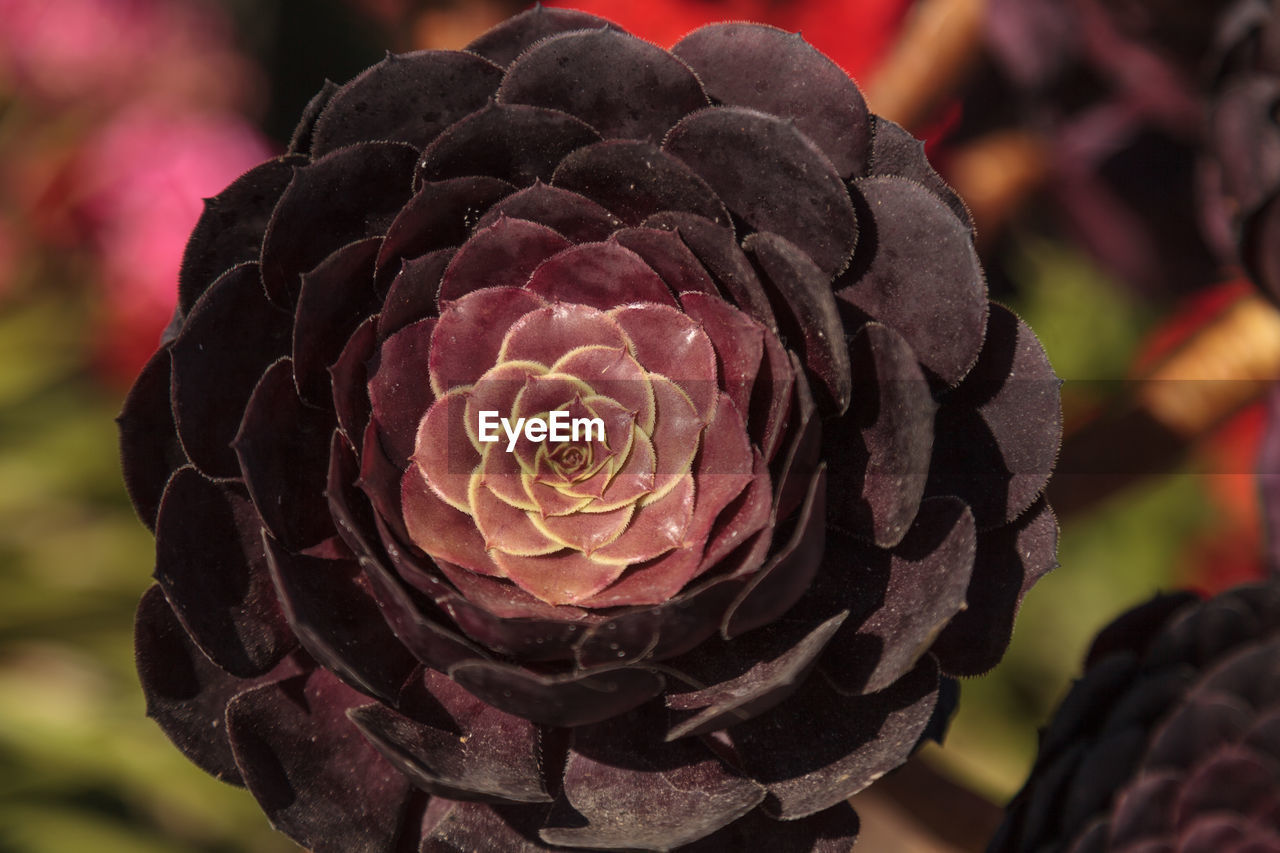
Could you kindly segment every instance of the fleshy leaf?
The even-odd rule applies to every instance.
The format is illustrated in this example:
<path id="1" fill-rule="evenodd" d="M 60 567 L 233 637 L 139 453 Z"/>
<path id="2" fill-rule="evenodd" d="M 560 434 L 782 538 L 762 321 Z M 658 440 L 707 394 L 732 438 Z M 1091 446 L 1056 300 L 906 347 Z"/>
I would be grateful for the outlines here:
<path id="1" fill-rule="evenodd" d="M 603 137 L 658 141 L 682 116 L 709 103 L 697 78 L 683 63 L 661 48 L 617 30 L 602 28 L 558 35 L 539 43 L 523 54 L 510 66 L 497 95 L 499 102 L 553 108 L 578 117 L 597 129 Z"/>

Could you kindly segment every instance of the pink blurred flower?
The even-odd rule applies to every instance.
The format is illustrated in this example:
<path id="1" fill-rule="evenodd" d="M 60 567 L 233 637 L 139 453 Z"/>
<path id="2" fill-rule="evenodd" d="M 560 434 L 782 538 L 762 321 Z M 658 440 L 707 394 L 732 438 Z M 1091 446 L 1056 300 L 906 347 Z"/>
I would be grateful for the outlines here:
<path id="1" fill-rule="evenodd" d="M 201 212 L 200 199 L 217 193 L 240 174 L 270 156 L 269 146 L 257 131 L 241 118 L 224 114 L 172 114 L 151 106 L 139 106 L 122 113 L 87 143 L 75 170 L 76 184 L 84 194 L 77 207 L 101 260 L 103 323 L 100 351 L 109 376 L 131 380 L 151 352 L 174 309 L 178 271 L 185 243 Z"/>
<path id="2" fill-rule="evenodd" d="M 62 105 L 75 100 L 100 109 L 143 92 L 173 95 L 177 100 L 198 97 L 203 103 L 232 104 L 244 98 L 250 89 L 251 67 L 232 50 L 229 26 L 220 9 L 198 0 L 0 0 L 0 73 L 23 96 Z"/>

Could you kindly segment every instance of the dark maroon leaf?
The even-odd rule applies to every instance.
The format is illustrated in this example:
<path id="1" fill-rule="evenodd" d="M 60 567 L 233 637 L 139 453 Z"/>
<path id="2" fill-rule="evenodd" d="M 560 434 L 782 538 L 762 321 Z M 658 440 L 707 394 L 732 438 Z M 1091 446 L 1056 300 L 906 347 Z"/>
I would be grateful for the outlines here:
<path id="1" fill-rule="evenodd" d="M 493 206 L 478 223 L 477 228 L 488 227 L 500 216 L 522 219 L 546 225 L 576 243 L 605 241 L 616 229 L 623 227 L 621 220 L 600 205 L 578 194 L 537 181 L 532 185 L 512 194 Z"/>
<path id="2" fill-rule="evenodd" d="M 269 161 L 248 171 L 216 196 L 206 200 L 203 211 L 186 246 L 179 275 L 179 310 L 185 315 L 204 292 L 229 269 L 243 263 L 259 259 L 263 237 L 276 204 L 294 176 L 294 168 L 306 162 L 302 157 L 286 156 Z"/>
<path id="3" fill-rule="evenodd" d="M 348 715 L 385 758 L 422 789 L 440 796 L 485 802 L 531 803 L 552 801 L 542 777 L 540 731 L 525 719 L 506 714 L 481 702 L 440 673 L 426 669 L 416 687 L 444 707 L 445 719 L 434 725 L 411 718 L 376 703 L 351 710 Z"/>
<path id="4" fill-rule="evenodd" d="M 554 185 L 580 194 L 599 203 L 630 225 L 638 225 L 654 214 L 667 210 L 688 212 L 702 216 L 722 226 L 731 226 L 729 214 L 714 192 L 701 177 L 682 162 L 650 142 L 627 139 L 609 139 L 603 142 L 579 149 L 564 159 L 557 168 L 553 177 Z"/>
<path id="5" fill-rule="evenodd" d="M 495 707 L 524 717 L 542 725 L 557 726 L 578 726 L 609 719 L 623 713 L 660 694 L 665 682 L 662 676 L 646 669 L 634 668 L 589 671 L 581 674 L 543 676 L 514 666 L 497 662 L 460 663 L 449 670 L 449 676 L 479 698 Z"/>
<path id="6" fill-rule="evenodd" d="M 482 176 L 471 176 L 424 183 L 399 212 L 388 228 L 378 257 L 377 274 L 381 283 L 400 270 L 399 261 L 413 259 L 432 251 L 461 244 L 471 233 L 481 215 L 501 199 L 509 195 L 514 189 L 511 185 L 498 179 Z"/>
<path id="7" fill-rule="evenodd" d="M 309 156 L 314 135 L 315 125 L 328 102 L 341 87 L 326 78 L 321 88 L 310 100 L 304 108 L 302 116 L 294 130 L 287 149 L 290 154 L 299 154 Z"/>
<path id="8" fill-rule="evenodd" d="M 844 329 L 828 277 L 810 259 L 793 244 L 776 234 L 759 230 L 744 241 L 743 247 L 755 260 L 763 274 L 761 280 L 771 286 L 772 302 L 783 333 L 803 341 L 805 365 L 819 377 L 830 395 L 835 414 L 842 416 L 850 403 L 852 384 L 848 345 L 844 336 Z"/>
<path id="9" fill-rule="evenodd" d="M 697 73 L 708 94 L 718 103 L 744 107 L 794 120 L 798 129 L 816 143 L 845 178 L 864 173 L 871 139 L 871 128 L 866 106 L 858 87 L 836 64 L 807 43 L 799 33 L 788 33 L 770 26 L 745 23 L 722 23 L 701 27 L 683 38 L 671 50 Z"/>
<path id="10" fill-rule="evenodd" d="M 888 549 L 898 543 L 909 529 L 922 501 L 934 440 L 934 419 L 937 407 L 914 352 L 898 334 L 878 323 L 866 323 L 850 345 L 853 406 L 848 417 L 823 428 L 823 456 L 830 461 L 830 493 L 827 524 Z"/>
<path id="11" fill-rule="evenodd" d="M 418 154 L 414 148 L 400 143 L 368 142 L 336 150 L 308 165 L 295 168 L 294 178 L 277 203 L 262 243 L 262 276 L 268 297 L 275 305 L 288 309 L 295 303 L 303 274 L 311 270 L 336 247 L 368 237 L 383 236 L 412 192 L 411 177 Z M 325 240 L 314 240 L 315 234 L 325 234 Z"/>
<path id="12" fill-rule="evenodd" d="M 233 749 L 247 786 L 274 826 L 314 853 L 381 853 L 395 848 L 412 790 L 408 780 L 383 759 L 346 717 L 347 710 L 365 703 L 366 698 L 320 668 L 310 674 L 256 688 L 237 697 L 228 708 L 227 721 Z"/>
<path id="13" fill-rule="evenodd" d="M 799 692 L 774 710 L 731 728 L 729 735 L 746 771 L 767 787 L 770 794 L 764 805 L 766 813 L 789 820 L 811 815 L 836 805 L 902 763 L 914 749 L 931 716 L 937 697 L 937 666 L 927 655 L 912 671 L 884 691 L 847 698 L 830 687 L 822 678 L 809 678 Z"/>
<path id="14" fill-rule="evenodd" d="M 668 849 L 699 839 L 745 815 L 763 800 L 766 792 L 757 783 L 731 770 L 700 742 L 691 738 L 669 743 L 663 741 L 664 720 L 661 709 L 651 706 L 609 721 L 578 728 L 572 734 L 570 752 L 564 774 L 564 798 L 574 822 L 586 821 L 581 827 L 557 819 L 556 812 L 540 835 L 549 843 L 574 847 L 622 849 L 635 847 Z"/>
<path id="15" fill-rule="evenodd" d="M 246 680 L 234 677 L 210 662 L 194 644 L 174 614 L 160 587 L 156 584 L 144 594 L 138 608 L 135 630 L 136 664 L 147 702 L 147 713 L 186 757 L 207 773 L 232 785 L 244 785 L 229 743 L 225 718 L 226 706 L 235 696 L 258 685 L 296 675 L 301 669 L 291 657 L 262 678 Z"/>
<path id="16" fill-rule="evenodd" d="M 304 405 L 298 398 L 294 387 L 290 360 L 286 358 L 276 362 L 263 374 L 247 404 L 243 421 L 233 443 L 245 483 L 266 527 L 289 548 L 299 550 L 316 544 L 334 533 L 326 508 L 323 493 L 330 436 L 334 428 L 331 415 Z"/>
<path id="17" fill-rule="evenodd" d="M 363 433 L 369 420 L 371 408 L 367 390 L 368 379 L 366 365 L 373 353 L 376 343 L 376 319 L 370 316 L 351 335 L 335 362 L 329 368 L 330 381 L 333 395 L 333 405 L 337 418 L 340 431 L 353 446 Z"/>
<path id="18" fill-rule="evenodd" d="M 438 298 L 441 280 L 445 270 L 455 253 L 455 249 L 441 249 L 404 262 L 393 280 L 383 304 L 381 312 L 377 317 L 377 339 L 381 343 L 402 329 L 420 320 L 431 317 L 438 312 Z"/>
<path id="19" fill-rule="evenodd" d="M 413 452 L 419 423 L 434 397 L 429 383 L 424 380 L 429 368 L 430 342 L 437 323 L 436 319 L 425 319 L 410 325 L 388 337 L 381 346 L 376 366 L 372 366 L 368 389 L 373 418 L 378 426 L 383 445 L 397 467 L 403 469 Z"/>
<path id="20" fill-rule="evenodd" d="M 179 620 L 209 658 L 230 674 L 240 678 L 259 676 L 272 668 L 297 645 L 275 597 L 259 533 L 260 523 L 256 509 L 238 487 L 213 484 L 189 467 L 181 468 L 170 481 L 161 504 L 156 533 L 156 577 Z"/>
<path id="21" fill-rule="evenodd" d="M 616 26 L 606 20 L 580 11 L 547 7 L 536 4 L 533 8 L 504 21 L 470 43 L 465 49 L 476 53 L 505 68 L 530 47 L 546 38 L 565 32 Z"/>
<path id="22" fill-rule="evenodd" d="M 499 216 L 493 224 L 477 230 L 453 257 L 442 277 L 439 296 L 441 302 L 456 300 L 473 291 L 488 287 L 523 287 L 535 269 L 547 259 L 572 245 L 563 236 L 548 227 L 524 220 Z"/>
<path id="23" fill-rule="evenodd" d="M 686 114 L 709 103 L 696 76 L 684 64 L 660 47 L 603 25 L 598 29 L 568 33 L 546 39 L 525 52 L 510 66 L 497 95 L 500 102 L 552 108 L 576 116 L 595 128 L 605 138 L 639 139 L 659 143 L 668 130 Z"/>
<path id="24" fill-rule="evenodd" d="M 973 573 L 965 597 L 965 608 L 948 623 L 931 649 L 938 658 L 943 672 L 949 675 L 979 675 L 994 667 L 1000 660 L 1011 638 L 1014 618 L 1023 598 L 1032 585 L 1056 566 L 1058 523 L 1047 503 L 1041 501 L 1013 523 L 979 535 Z"/>
<path id="25" fill-rule="evenodd" d="M 847 190 L 831 162 L 792 122 L 760 112 L 738 107 L 712 107 L 690 115 L 673 128 L 662 148 L 686 162 L 714 188 L 731 212 L 755 229 L 775 232 L 797 245 L 830 277 L 846 268 L 858 237 L 858 224 Z"/>
<path id="26" fill-rule="evenodd" d="M 938 196 L 969 229 L 973 227 L 970 214 L 966 205 L 936 172 L 926 157 L 924 142 L 914 137 L 898 124 L 886 118 L 877 116 L 874 121 L 873 143 L 869 173 L 874 176 L 899 176 L 918 182 Z"/>
<path id="27" fill-rule="evenodd" d="M 170 352 L 167 347 L 157 351 L 143 368 L 126 398 L 117 422 L 120 435 L 123 477 L 128 494 L 140 519 L 148 529 L 154 531 L 157 513 L 163 491 L 173 472 L 189 462 L 178 439 L 170 404 L 171 366 Z"/>
<path id="28" fill-rule="evenodd" d="M 915 522 L 901 542 L 890 551 L 864 546 L 833 550 L 825 560 L 823 572 L 846 573 L 846 583 L 861 591 L 857 602 L 849 602 L 856 611 L 831 646 L 820 667 L 839 691 L 852 695 L 882 690 L 911 670 L 926 653 L 944 626 L 963 608 L 975 558 L 977 538 L 971 513 L 961 502 L 953 499 L 930 499 L 922 503 Z M 874 600 L 870 594 L 882 589 Z"/>
<path id="29" fill-rule="evenodd" d="M 368 582 L 354 561 L 325 560 L 290 553 L 269 537 L 264 535 L 267 563 L 283 609 L 298 640 L 312 657 L 357 689 L 392 703 L 415 664 L 408 652 L 395 638 L 370 592 Z"/>
<path id="30" fill-rule="evenodd" d="M 290 317 L 269 304 L 261 287 L 257 264 L 247 263 L 228 270 L 197 302 L 172 346 L 173 372 L 171 391 L 173 414 L 185 452 L 201 471 L 212 478 L 238 477 L 239 467 L 232 445 L 254 386 L 267 367 L 289 351 Z"/>
<path id="31" fill-rule="evenodd" d="M 927 490 L 930 495 L 957 495 L 970 506 L 981 530 L 1009 522 L 1026 510 L 1041 495 L 1054 467 L 1061 439 L 1062 418 L 1059 400 L 1059 381 L 1033 332 L 1009 310 L 993 305 L 988 323 L 988 338 L 980 359 L 956 391 L 944 398 L 935 427 L 935 453 Z"/>
<path id="32" fill-rule="evenodd" d="M 839 282 L 838 296 L 902 335 L 926 367 L 953 386 L 971 369 L 982 347 L 987 311 L 985 283 L 968 228 L 929 189 L 905 178 L 876 177 L 854 181 L 862 233 L 851 274 L 858 273 L 856 280 Z"/>
<path id="33" fill-rule="evenodd" d="M 599 140 L 599 134 L 587 124 L 563 112 L 530 106 L 491 103 L 484 108 L 460 120 L 437 137 L 423 152 L 417 175 L 418 181 L 432 181 L 485 173 L 519 187 L 527 187 L 536 180 L 549 181 L 557 164 L 572 150 Z"/>
<path id="34" fill-rule="evenodd" d="M 311 271 L 304 274 L 294 321 L 292 347 L 295 384 L 302 401 L 315 406 L 327 406 L 333 398 L 327 368 L 338 358 L 351 334 L 377 306 L 377 298 L 373 288 L 374 263 L 381 244 L 381 238 L 369 238 L 338 249 Z"/>
<path id="35" fill-rule="evenodd" d="M 312 145 L 313 157 L 319 157 L 347 145 L 376 140 L 405 142 L 420 150 L 452 123 L 481 108 L 494 93 L 502 79 L 502 69 L 477 55 L 455 51 L 436 50 L 401 54 L 388 53 L 385 59 L 364 71 L 334 93 L 315 126 Z"/>

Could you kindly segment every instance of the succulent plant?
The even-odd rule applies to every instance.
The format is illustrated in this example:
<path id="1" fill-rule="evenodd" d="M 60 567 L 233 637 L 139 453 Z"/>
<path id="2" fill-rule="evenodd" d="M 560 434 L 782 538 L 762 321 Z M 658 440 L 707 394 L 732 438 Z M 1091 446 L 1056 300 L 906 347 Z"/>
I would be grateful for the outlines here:
<path id="1" fill-rule="evenodd" d="M 1088 655 L 1084 676 L 1075 684 L 1043 734 L 1039 754 L 1029 780 L 1010 806 L 1008 818 L 990 847 L 990 851 L 1067 851 L 1261 853 L 1280 849 L 1280 586 L 1275 582 L 1235 588 L 1205 602 L 1189 594 L 1162 595 L 1123 614 L 1099 633 Z"/>
<path id="2" fill-rule="evenodd" d="M 583 13 L 537 9 L 509 20 L 461 51 L 393 55 L 342 86 L 326 86 L 307 110 L 287 154 L 253 169 L 209 202 L 186 251 L 177 313 L 161 348 L 139 377 L 120 417 L 125 476 L 140 517 L 157 533 L 156 585 L 143 596 L 137 623 L 138 666 L 151 714 L 185 755 L 212 774 L 250 789 L 277 828 L 315 851 L 617 849 L 846 849 L 858 826 L 846 798 L 904 761 L 922 739 L 945 728 L 951 677 L 985 671 L 1001 658 L 1021 596 L 1054 562 L 1057 523 L 1042 497 L 1060 439 L 1059 384 L 1029 328 L 987 298 L 966 212 L 905 131 L 868 113 L 855 83 L 796 35 L 748 23 L 703 27 L 666 52 Z"/>

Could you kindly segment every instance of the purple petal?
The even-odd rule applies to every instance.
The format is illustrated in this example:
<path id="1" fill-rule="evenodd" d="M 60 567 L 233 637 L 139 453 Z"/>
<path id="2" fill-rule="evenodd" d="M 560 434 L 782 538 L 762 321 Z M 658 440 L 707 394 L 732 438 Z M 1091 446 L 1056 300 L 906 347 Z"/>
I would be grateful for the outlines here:
<path id="1" fill-rule="evenodd" d="M 788 239 L 812 258 L 828 277 L 846 268 L 858 237 L 858 224 L 849 195 L 837 171 L 824 154 L 790 122 L 782 118 L 738 107 L 712 107 L 685 117 L 668 135 L 662 148 L 686 162 L 708 182 L 732 212 L 756 230 L 772 231 Z"/>
<path id="2" fill-rule="evenodd" d="M 290 553 L 269 537 L 264 537 L 268 567 L 286 617 L 303 648 L 323 666 L 360 690 L 392 702 L 417 662 L 391 632 L 369 590 L 369 583 L 354 560 L 324 560 Z"/>
<path id="3" fill-rule="evenodd" d="M 287 150 L 291 154 L 310 155 L 316 122 L 330 100 L 340 87 L 326 78 L 321 88 L 308 102 L 303 110 L 302 115 L 291 136 Z"/>
<path id="4" fill-rule="evenodd" d="M 216 196 L 205 200 L 203 211 L 188 240 L 179 274 L 179 310 L 185 315 L 208 287 L 232 267 L 259 259 L 263 237 L 276 204 L 294 177 L 294 167 L 306 162 L 303 158 L 288 156 L 268 161 L 248 171 Z"/>
<path id="5" fill-rule="evenodd" d="M 213 664 L 193 643 L 166 600 L 160 586 L 156 585 L 144 592 L 138 608 L 135 629 L 136 664 L 147 704 L 147 713 L 186 757 L 207 773 L 230 784 L 242 786 L 243 782 L 228 741 L 225 717 L 227 704 L 237 695 L 255 686 L 295 675 L 301 670 L 292 658 L 287 658 L 271 672 L 258 679 L 238 679 Z"/>
<path id="6" fill-rule="evenodd" d="M 609 313 L 631 340 L 633 355 L 648 372 L 658 374 L 669 379 L 688 395 L 699 417 L 709 422 L 718 395 L 716 355 L 710 339 L 697 322 L 674 307 L 650 303 L 617 308 Z M 658 414 L 660 423 L 663 415 L 660 409 Z"/>
<path id="7" fill-rule="evenodd" d="M 291 550 L 302 550 L 334 534 L 323 494 L 330 437 L 334 429 L 332 415 L 306 406 L 299 400 L 294 386 L 290 359 L 276 361 L 263 375 L 246 406 L 244 417 L 233 443 L 245 483 L 266 527 Z"/>
<path id="8" fill-rule="evenodd" d="M 286 309 L 294 304 L 300 285 L 300 275 L 312 269 L 335 248 L 367 237 L 382 236 L 412 193 L 411 177 L 418 157 L 416 149 L 400 143 L 370 142 L 336 150 L 308 165 L 296 167 L 294 177 L 276 205 L 262 244 L 262 278 L 269 300 Z"/>
<path id="9" fill-rule="evenodd" d="M 1032 585 L 1057 565 L 1056 557 L 1058 533 L 1057 521 L 1047 503 L 1041 501 L 1014 523 L 979 535 L 973 573 L 965 597 L 966 607 L 948 623 L 930 650 L 938 657 L 943 673 L 955 676 L 979 675 L 994 667 L 1002 657 L 1011 637 L 1014 619 L 1023 598 Z"/>
<path id="10" fill-rule="evenodd" d="M 677 303 L 661 277 L 635 253 L 615 243 L 593 243 L 579 245 L 560 253 L 542 264 L 529 280 L 528 290 L 549 300 L 580 304 L 606 310 L 632 302 L 649 302 L 673 306 Z"/>
<path id="11" fill-rule="evenodd" d="M 622 221 L 600 205 L 578 194 L 536 181 L 533 185 L 514 193 L 492 207 L 480 220 L 475 228 L 480 229 L 492 224 L 501 216 L 532 221 L 549 227 L 576 243 L 605 241 L 616 229 L 623 227 Z"/>
<path id="12" fill-rule="evenodd" d="M 703 293 L 691 293 L 680 290 L 680 301 L 685 312 L 702 326 L 703 330 L 710 339 L 716 352 L 721 386 L 738 412 L 748 412 L 753 385 L 763 357 L 764 331 L 760 325 L 716 296 Z"/>
<path id="13" fill-rule="evenodd" d="M 649 142 L 626 139 L 609 139 L 603 142 L 579 149 L 565 158 L 556 169 L 553 179 L 554 185 L 580 194 L 602 205 L 630 225 L 640 225 L 650 216 L 663 211 L 682 211 L 700 215 L 722 226 L 732 226 L 729 213 L 706 181 L 681 161 Z"/>
<path id="14" fill-rule="evenodd" d="M 417 180 L 431 181 L 473 175 L 487 175 L 501 179 L 518 187 L 527 187 L 536 180 L 549 181 L 557 164 L 571 151 L 599 140 L 599 135 L 590 126 L 563 112 L 528 106 L 492 103 L 457 122 L 435 139 L 422 154 Z"/>
<path id="15" fill-rule="evenodd" d="M 608 27 L 569 33 L 548 38 L 521 55 L 509 68 L 497 95 L 499 102 L 553 108 L 578 117 L 597 129 L 602 137 L 659 141 L 682 116 L 709 104 L 700 84 L 690 69 L 666 51 L 650 43 Z"/>
<path id="16" fill-rule="evenodd" d="M 368 701 L 321 668 L 308 675 L 256 688 L 237 697 L 228 708 L 227 719 L 233 749 L 248 788 L 276 828 L 314 853 L 382 853 L 393 848 L 405 819 L 412 790 L 409 781 L 380 756 L 347 718 L 346 711 Z"/>
<path id="17" fill-rule="evenodd" d="M 1280 185 L 1280 138 L 1275 119 L 1275 108 L 1280 99 L 1280 82 L 1274 76 L 1255 73 L 1238 75 L 1217 97 L 1211 121 L 1212 139 L 1225 190 L 1237 205 L 1241 215 L 1248 215 L 1264 204 Z"/>
<path id="18" fill-rule="evenodd" d="M 341 147 L 370 140 L 402 141 L 421 149 L 452 123 L 483 107 L 496 90 L 503 76 L 499 67 L 477 55 L 458 51 L 435 50 L 398 54 L 388 53 L 382 61 L 365 70 L 335 92 L 316 123 L 312 141 L 313 156 L 318 157 Z"/>
<path id="19" fill-rule="evenodd" d="M 599 849 L 657 848 L 670 849 L 699 839 L 743 817 L 763 800 L 766 792 L 757 783 L 731 770 L 695 738 L 663 743 L 664 719 L 660 708 L 650 707 L 620 718 L 574 730 L 565 770 L 563 794 L 570 823 L 559 819 L 555 811 L 541 834 L 547 843 Z"/>
<path id="20" fill-rule="evenodd" d="M 329 368 L 330 381 L 333 394 L 333 405 L 341 433 L 354 445 L 363 434 L 371 414 L 371 406 L 367 389 L 368 379 L 366 364 L 373 354 L 376 343 L 377 317 L 368 317 L 351 335 L 338 357 Z"/>
<path id="21" fill-rule="evenodd" d="M 196 303 L 171 348 L 173 363 L 171 394 L 174 419 L 186 453 L 203 473 L 212 478 L 238 477 L 240 468 L 231 447 L 254 386 L 267 367 L 289 351 L 290 316 L 269 304 L 263 291 L 256 264 L 245 264 L 227 271 Z"/>
<path id="22" fill-rule="evenodd" d="M 788 820 L 804 817 L 834 806 L 907 760 L 929 721 L 937 698 L 937 668 L 931 657 L 924 658 L 914 670 L 884 691 L 847 698 L 834 690 L 821 678 L 810 678 L 796 695 L 769 713 L 738 724 L 728 731 L 747 772 L 770 789 L 764 807 L 767 813 Z"/>
<path id="23" fill-rule="evenodd" d="M 527 221 L 500 216 L 492 225 L 477 230 L 454 256 L 442 278 L 439 298 L 442 303 L 459 299 L 468 293 L 488 287 L 523 287 L 533 272 L 542 262 L 571 245 L 565 238 L 550 228 Z"/>
<path id="24" fill-rule="evenodd" d="M 476 696 L 492 706 L 543 725 L 554 726 L 581 726 L 619 716 L 661 693 L 665 682 L 662 676 L 648 670 L 633 668 L 593 671 L 567 675 L 542 675 L 500 662 L 461 663 L 449 670 L 450 677 Z"/>
<path id="25" fill-rule="evenodd" d="M 713 280 L 678 235 L 672 232 L 658 229 L 641 227 L 621 229 L 614 233 L 612 239 L 637 254 L 662 277 L 671 291 L 676 294 L 695 293 L 718 298 L 718 291 Z"/>
<path id="26" fill-rule="evenodd" d="M 548 7 L 537 4 L 532 8 L 512 17 L 489 30 L 468 45 L 465 50 L 481 55 L 505 69 L 529 48 L 547 38 L 564 32 L 617 26 L 606 20 L 580 11 Z"/>
<path id="27" fill-rule="evenodd" d="M 377 296 L 373 288 L 374 261 L 381 244 L 381 238 L 369 238 L 338 249 L 311 271 L 303 274 L 293 330 L 292 351 L 295 383 L 300 397 L 309 405 L 326 406 L 333 396 L 326 370 L 337 358 L 354 329 L 377 309 Z M 245 347 L 237 332 L 237 344 Z"/>
<path id="28" fill-rule="evenodd" d="M 874 177 L 854 182 L 864 234 L 849 278 L 858 277 L 836 293 L 843 299 L 901 334 L 926 366 L 949 384 L 954 385 L 971 369 L 983 345 L 987 311 L 985 282 L 968 228 L 927 188 L 908 179 L 893 177 Z"/>
<path id="29" fill-rule="evenodd" d="M 780 821 L 769 818 L 761 807 L 726 828 L 682 849 L 679 853 L 720 853 L 731 850 L 749 850 L 754 846 L 775 853 L 849 853 L 858 834 L 859 824 L 857 815 L 848 803 L 843 803 L 805 819 Z"/>
<path id="30" fill-rule="evenodd" d="M 1058 380 L 1032 330 L 1008 310 L 993 304 L 988 326 L 987 342 L 976 365 L 957 390 L 944 399 L 935 427 L 935 454 L 927 488 L 928 495 L 956 495 L 970 505 L 981 530 L 1009 522 L 1026 510 L 1042 493 L 1053 470 L 1061 440 L 1062 422 Z"/>
<path id="31" fill-rule="evenodd" d="M 767 296 L 749 261 L 737 243 L 732 228 L 719 226 L 704 217 L 677 211 L 667 211 L 651 217 L 645 222 L 645 226 L 675 231 L 711 275 L 718 286 L 730 301 L 766 328 L 776 333 L 777 325 Z"/>
<path id="32" fill-rule="evenodd" d="M 669 664 L 696 683 L 709 685 L 689 692 L 668 692 L 666 705 L 674 711 L 672 726 L 666 737 L 670 740 L 724 729 L 765 712 L 790 697 L 808 677 L 814 664 L 849 614 L 844 611 L 815 626 L 776 622 L 716 648 L 706 648 Z"/>
<path id="33" fill-rule="evenodd" d="M 875 116 L 871 162 L 869 172 L 871 176 L 899 176 L 920 183 L 945 202 L 966 227 L 972 230 L 973 226 L 970 214 L 966 205 L 933 168 L 925 154 L 925 145 L 896 123 L 879 116 Z"/>
<path id="34" fill-rule="evenodd" d="M 798 247 L 778 235 L 767 232 L 757 232 L 744 240 L 744 248 L 755 260 L 763 273 L 762 281 L 769 285 L 783 333 L 802 340 L 805 364 L 824 382 L 837 414 L 843 414 L 850 402 L 851 382 L 848 345 L 845 340 L 843 325 L 829 279 Z"/>
<path id="35" fill-rule="evenodd" d="M 784 613 L 801 598 L 817 571 L 824 545 L 823 528 L 825 493 L 825 465 L 813 476 L 790 537 L 758 572 L 724 617 L 720 633 L 727 640 L 773 621 Z"/>
<path id="36" fill-rule="evenodd" d="M 871 127 L 866 105 L 855 83 L 836 64 L 805 41 L 802 36 L 764 25 L 743 23 L 723 23 L 704 26 L 687 35 L 671 49 L 695 71 L 711 98 L 718 103 L 750 108 L 789 119 L 829 157 L 842 178 L 864 172 L 871 142 Z"/>
<path id="37" fill-rule="evenodd" d="M 386 759 L 418 787 L 437 796 L 502 803 L 551 802 L 542 774 L 540 730 L 526 720 L 504 713 L 486 705 L 440 673 L 427 669 L 412 686 L 443 706 L 444 716 L 435 725 L 408 717 L 377 703 L 350 710 L 349 717 Z"/>
<path id="38" fill-rule="evenodd" d="M 455 253 L 455 249 L 441 249 L 402 263 L 389 288 L 380 313 L 377 318 L 377 337 L 379 342 L 384 341 L 402 329 L 420 320 L 432 317 L 438 313 L 437 297 L 444 272 Z"/>
<path id="39" fill-rule="evenodd" d="M 825 423 L 823 433 L 823 456 L 831 461 L 831 498 L 828 508 L 830 524 L 886 548 L 895 546 L 908 530 L 923 497 L 934 441 L 934 420 L 937 408 L 915 354 L 899 335 L 880 323 L 867 323 L 850 345 L 855 405 L 845 418 Z"/>
<path id="40" fill-rule="evenodd" d="M 402 208 L 388 228 L 377 262 L 379 282 L 396 273 L 399 261 L 416 258 L 431 251 L 459 245 L 469 236 L 477 214 L 487 210 L 494 204 L 514 191 L 514 187 L 504 181 L 485 176 L 469 176 L 423 184 Z"/>
<path id="41" fill-rule="evenodd" d="M 171 479 L 161 503 L 156 532 L 156 578 L 180 621 L 209 658 L 230 674 L 242 678 L 261 675 L 277 665 L 297 644 L 275 597 L 259 532 L 260 524 L 256 510 L 239 488 L 214 484 L 189 467 L 180 469 Z"/>
<path id="42" fill-rule="evenodd" d="M 851 695 L 882 690 L 916 666 L 945 625 L 963 608 L 975 558 L 977 537 L 970 511 L 955 499 L 931 499 L 924 502 L 910 531 L 892 551 L 857 545 L 833 550 L 827 557 L 822 571 L 846 574 L 841 583 L 860 591 L 852 604 L 854 614 L 822 663 L 823 671 L 839 691 Z"/>
<path id="43" fill-rule="evenodd" d="M 587 628 L 577 648 L 578 665 L 585 668 L 635 661 L 640 658 L 660 660 L 681 654 L 698 645 L 714 633 L 718 620 L 745 582 L 735 579 L 721 578 L 672 597 L 658 607 L 631 609 Z"/>
<path id="44" fill-rule="evenodd" d="M 506 334 L 520 318 L 543 307 L 546 302 L 530 290 L 506 287 L 474 291 L 447 305 L 431 337 L 430 348 L 430 383 L 436 394 L 442 394 L 450 388 L 473 383 L 497 362 Z"/>
<path id="45" fill-rule="evenodd" d="M 171 363 L 169 348 L 165 347 L 155 352 L 140 373 L 127 396 L 117 421 L 120 437 L 123 477 L 128 494 L 140 519 L 147 528 L 154 531 L 159 504 L 166 484 L 174 472 L 188 462 L 177 435 L 170 403 Z"/>

